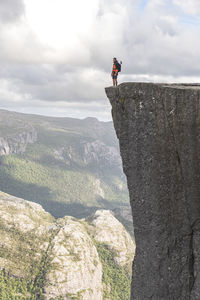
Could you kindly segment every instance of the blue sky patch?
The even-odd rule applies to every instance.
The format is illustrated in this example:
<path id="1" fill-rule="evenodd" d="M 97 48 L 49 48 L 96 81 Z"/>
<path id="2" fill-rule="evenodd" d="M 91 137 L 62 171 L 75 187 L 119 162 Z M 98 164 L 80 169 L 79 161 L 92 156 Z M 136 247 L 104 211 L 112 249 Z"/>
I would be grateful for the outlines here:
<path id="1" fill-rule="evenodd" d="M 146 6 L 148 2 L 148 0 L 141 0 L 140 3 L 139 8 L 141 12 L 143 11 Z"/>

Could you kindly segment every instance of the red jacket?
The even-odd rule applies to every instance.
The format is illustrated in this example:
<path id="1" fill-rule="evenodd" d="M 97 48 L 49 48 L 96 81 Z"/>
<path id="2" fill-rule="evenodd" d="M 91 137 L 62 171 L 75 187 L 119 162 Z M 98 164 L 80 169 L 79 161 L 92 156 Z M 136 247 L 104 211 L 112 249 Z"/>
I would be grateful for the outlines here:
<path id="1" fill-rule="evenodd" d="M 113 63 L 112 76 L 115 72 L 116 76 L 118 73 L 118 71 L 116 67 L 115 63 Z"/>

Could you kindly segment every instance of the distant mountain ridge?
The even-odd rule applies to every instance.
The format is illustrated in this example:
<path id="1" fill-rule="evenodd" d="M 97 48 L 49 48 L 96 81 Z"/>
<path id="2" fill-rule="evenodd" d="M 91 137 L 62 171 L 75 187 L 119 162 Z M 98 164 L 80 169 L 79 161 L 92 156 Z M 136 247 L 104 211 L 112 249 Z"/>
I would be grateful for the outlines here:
<path id="1" fill-rule="evenodd" d="M 122 170 L 121 158 L 119 153 L 118 142 L 116 138 L 112 122 L 101 122 L 94 118 L 87 118 L 83 120 L 71 118 L 58 118 L 35 115 L 30 115 L 2 110 L 0 110 L 0 189 L 4 192 L 42 204 L 45 209 L 56 217 L 62 217 L 65 215 L 72 215 L 76 217 L 85 217 L 99 208 L 112 209 L 129 206 L 128 194 L 125 177 Z"/>

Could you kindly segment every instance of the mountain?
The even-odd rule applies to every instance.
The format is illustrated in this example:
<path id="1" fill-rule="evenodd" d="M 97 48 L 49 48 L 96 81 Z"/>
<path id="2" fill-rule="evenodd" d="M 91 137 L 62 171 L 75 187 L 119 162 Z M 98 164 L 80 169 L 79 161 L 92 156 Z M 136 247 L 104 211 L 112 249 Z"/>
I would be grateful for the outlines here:
<path id="1" fill-rule="evenodd" d="M 117 141 L 112 122 L 101 122 L 94 118 L 87 118 L 83 120 L 68 118 L 57 118 L 23 114 L 19 113 L 0 110 L 0 190 L 5 192 L 40 204 L 55 217 L 62 217 L 66 215 L 70 215 L 80 218 L 85 217 L 100 208 L 110 209 L 121 208 L 127 208 L 130 210 L 126 180 L 122 170 L 121 161 Z"/>
<path id="2" fill-rule="evenodd" d="M 135 251 L 135 246 L 134 242 L 121 223 L 116 219 L 111 211 L 105 210 L 98 210 L 92 215 L 86 219 L 78 219 L 69 216 L 62 218 L 56 219 L 48 213 L 38 204 L 28 201 L 0 192 L 0 299 L 4 300 L 11 299 L 41 299 L 54 300 L 59 299 L 68 300 L 72 299 L 93 300 L 99 300 L 103 299 L 112 300 L 128 300 L 130 297 L 130 289 L 131 267 Z"/>

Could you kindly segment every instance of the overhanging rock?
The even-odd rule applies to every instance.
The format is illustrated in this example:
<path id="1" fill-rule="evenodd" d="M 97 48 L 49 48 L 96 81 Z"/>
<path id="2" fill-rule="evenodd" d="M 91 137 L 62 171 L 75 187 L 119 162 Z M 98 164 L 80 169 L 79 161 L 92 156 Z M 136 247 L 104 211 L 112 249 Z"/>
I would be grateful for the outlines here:
<path id="1" fill-rule="evenodd" d="M 200 85 L 178 84 L 124 83 L 116 87 L 106 88 L 106 93 L 112 106 L 112 113 L 115 129 L 119 140 L 123 166 L 127 179 L 133 215 L 136 244 L 136 254 L 133 266 L 132 291 L 131 299 L 140 300 L 152 299 L 157 300 L 195 300 L 200 299 Z"/>

